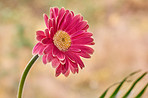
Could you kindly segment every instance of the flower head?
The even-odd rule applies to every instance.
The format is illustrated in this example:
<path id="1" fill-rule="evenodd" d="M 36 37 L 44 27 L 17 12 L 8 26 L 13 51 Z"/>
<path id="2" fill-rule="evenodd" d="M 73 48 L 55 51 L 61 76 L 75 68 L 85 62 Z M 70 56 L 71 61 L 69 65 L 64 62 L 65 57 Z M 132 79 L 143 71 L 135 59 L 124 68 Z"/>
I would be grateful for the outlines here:
<path id="1" fill-rule="evenodd" d="M 42 59 L 44 64 L 51 62 L 53 67 L 56 68 L 56 76 L 58 76 L 62 73 L 66 76 L 68 76 L 71 70 L 72 73 L 78 73 L 79 69 L 80 66 L 81 70 L 84 66 L 84 64 L 81 59 L 80 56 L 86 58 L 90 58 L 90 54 L 92 54 L 94 50 L 91 48 L 87 46 L 90 45 L 94 45 L 93 39 L 92 37 L 92 33 L 91 33 L 86 30 L 90 27 L 89 26 L 86 21 L 84 21 L 82 16 L 80 15 L 74 15 L 74 13 L 72 11 L 66 10 L 63 8 L 60 9 L 55 7 L 50 9 L 50 18 L 45 14 L 43 15 L 47 29 L 44 30 L 46 31 L 37 31 L 36 33 L 38 42 L 33 49 L 33 54 L 43 55 Z"/>

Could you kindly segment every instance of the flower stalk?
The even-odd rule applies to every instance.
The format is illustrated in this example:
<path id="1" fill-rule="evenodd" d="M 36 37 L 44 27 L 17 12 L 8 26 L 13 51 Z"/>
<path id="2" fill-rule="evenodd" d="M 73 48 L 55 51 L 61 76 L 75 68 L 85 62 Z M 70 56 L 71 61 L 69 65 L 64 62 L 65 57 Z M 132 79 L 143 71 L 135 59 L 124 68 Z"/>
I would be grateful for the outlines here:
<path id="1" fill-rule="evenodd" d="M 22 98 L 23 87 L 28 73 L 34 63 L 38 58 L 40 56 L 36 55 L 32 57 L 32 58 L 27 65 L 21 77 L 21 78 L 18 89 L 17 98 Z"/>

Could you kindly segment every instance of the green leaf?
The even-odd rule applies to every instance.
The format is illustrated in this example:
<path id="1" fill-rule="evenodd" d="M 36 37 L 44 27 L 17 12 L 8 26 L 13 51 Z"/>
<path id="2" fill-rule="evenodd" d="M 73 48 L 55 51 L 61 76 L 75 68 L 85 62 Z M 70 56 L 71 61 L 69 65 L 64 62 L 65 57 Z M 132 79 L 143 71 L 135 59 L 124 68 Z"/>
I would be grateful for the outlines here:
<path id="1" fill-rule="evenodd" d="M 106 89 L 104 92 L 99 98 L 104 98 L 106 95 L 109 89 L 115 85 L 119 84 L 121 82 L 116 82 L 118 83 L 115 83 Z"/>
<path id="2" fill-rule="evenodd" d="M 146 85 L 141 91 L 135 98 L 141 98 L 141 97 L 144 93 L 147 87 L 148 87 L 148 82 Z"/>
<path id="3" fill-rule="evenodd" d="M 127 76 L 122 82 L 118 82 L 114 84 L 107 88 L 104 92 L 99 98 L 104 98 L 106 95 L 109 89 L 115 85 L 120 83 L 120 84 L 117 88 L 112 95 L 115 96 L 113 95 L 117 96 L 116 95 L 118 92 L 120 88 L 127 79 L 128 78 L 133 75 L 141 71 L 139 70 L 137 71 L 136 71 Z M 110 97 L 113 98 L 114 98 L 114 97 Z"/>
<path id="4" fill-rule="evenodd" d="M 131 92 L 132 90 L 135 86 L 147 73 L 146 71 L 145 73 L 140 76 L 132 85 L 130 89 L 128 91 L 123 97 L 123 98 L 127 98 Z"/>
<path id="5" fill-rule="evenodd" d="M 110 97 L 111 98 L 115 98 L 117 95 L 124 82 L 131 76 L 141 71 L 139 70 L 137 71 L 136 71 L 132 73 L 123 79 L 123 80 L 115 90 Z"/>
<path id="6" fill-rule="evenodd" d="M 109 89 L 110 88 L 106 89 L 106 91 L 98 98 L 104 98 Z"/>

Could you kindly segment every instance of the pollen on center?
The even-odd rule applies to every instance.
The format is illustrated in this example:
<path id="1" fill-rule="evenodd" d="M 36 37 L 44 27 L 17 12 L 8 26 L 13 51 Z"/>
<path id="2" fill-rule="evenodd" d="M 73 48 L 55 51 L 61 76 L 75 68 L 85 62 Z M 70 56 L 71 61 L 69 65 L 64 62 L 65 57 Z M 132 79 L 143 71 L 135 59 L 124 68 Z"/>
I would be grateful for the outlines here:
<path id="1" fill-rule="evenodd" d="M 68 33 L 64 31 L 60 31 L 62 30 L 58 31 L 57 31 L 53 38 L 54 45 L 60 50 L 63 51 L 67 51 L 68 49 L 71 45 L 71 39 Z"/>

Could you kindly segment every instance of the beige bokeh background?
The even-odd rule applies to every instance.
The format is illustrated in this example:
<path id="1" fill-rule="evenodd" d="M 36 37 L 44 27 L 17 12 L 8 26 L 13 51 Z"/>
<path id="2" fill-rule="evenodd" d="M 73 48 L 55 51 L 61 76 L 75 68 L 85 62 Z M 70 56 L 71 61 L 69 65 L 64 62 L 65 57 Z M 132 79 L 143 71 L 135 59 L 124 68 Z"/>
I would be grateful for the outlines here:
<path id="1" fill-rule="evenodd" d="M 131 72 L 141 69 L 143 71 L 137 75 L 129 80 L 133 81 L 140 75 L 145 71 L 148 71 L 148 0 L 0 0 L 0 98 L 16 98 L 17 89 L 20 77 L 23 70 L 28 62 L 32 56 L 32 48 L 37 42 L 35 39 L 35 32 L 38 30 L 43 30 L 46 28 L 43 19 L 43 13 L 47 13 L 49 16 L 49 8 L 55 6 L 60 7 L 64 7 L 67 9 L 73 10 L 76 14 L 81 13 L 90 25 L 89 31 L 93 33 L 95 41 L 95 45 L 93 47 L 95 51 L 91 59 L 83 59 L 86 66 L 83 70 L 80 70 L 78 74 L 70 74 L 67 78 L 62 75 L 55 77 L 55 69 L 52 68 L 50 63 L 46 65 L 43 64 L 41 58 L 35 63 L 28 75 L 24 89 L 24 98 L 96 98 L 108 87 L 114 83 L 120 81 Z M 136 95 L 139 90 L 143 88 L 148 81 L 148 76 L 146 76 L 135 88 L 131 95 Z M 128 81 L 123 87 L 118 96 L 122 96 L 132 83 Z M 148 90 L 147 90 L 143 97 L 147 98 Z M 112 93 L 112 92 L 116 86 L 110 90 L 108 95 Z"/>

